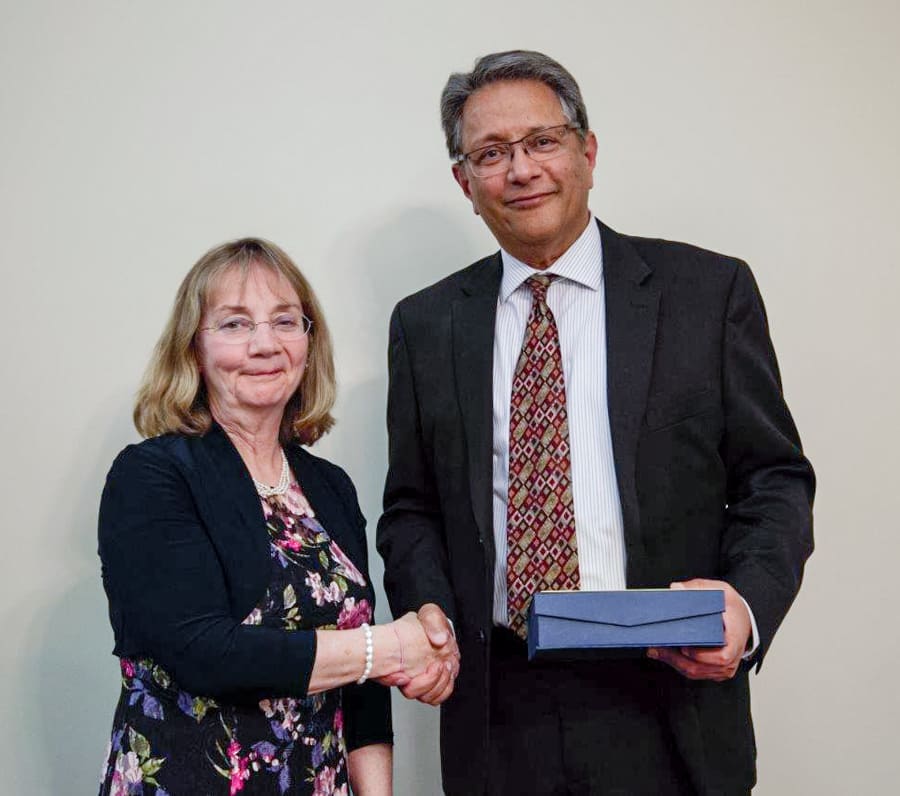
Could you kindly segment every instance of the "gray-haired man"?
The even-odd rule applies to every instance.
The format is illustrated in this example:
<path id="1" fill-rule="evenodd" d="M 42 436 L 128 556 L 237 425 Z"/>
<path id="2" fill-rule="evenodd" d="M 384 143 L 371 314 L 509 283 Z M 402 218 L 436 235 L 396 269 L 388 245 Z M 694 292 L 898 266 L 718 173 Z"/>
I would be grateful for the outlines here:
<path id="1" fill-rule="evenodd" d="M 389 409 L 390 463 L 377 542 L 386 564 L 385 586 L 395 615 L 417 609 L 449 656 L 455 649 L 447 618 L 451 619 L 462 660 L 454 691 L 431 673 L 404 687 L 406 695 L 441 702 L 443 783 L 447 793 L 745 793 L 755 783 L 755 749 L 749 711 L 748 662 L 760 663 L 799 587 L 804 563 L 812 549 L 811 510 L 814 479 L 783 397 L 761 299 L 746 263 L 683 244 L 620 235 L 593 218 L 588 206 L 597 146 L 577 84 L 562 66 L 540 53 L 516 51 L 484 56 L 471 73 L 451 75 L 442 97 L 442 118 L 455 179 L 496 238 L 502 250 L 398 303 L 391 320 Z M 613 589 L 670 586 L 724 589 L 726 646 L 721 649 L 650 650 L 643 659 L 531 664 L 525 658 L 523 617 L 529 594 L 543 588 Z"/>

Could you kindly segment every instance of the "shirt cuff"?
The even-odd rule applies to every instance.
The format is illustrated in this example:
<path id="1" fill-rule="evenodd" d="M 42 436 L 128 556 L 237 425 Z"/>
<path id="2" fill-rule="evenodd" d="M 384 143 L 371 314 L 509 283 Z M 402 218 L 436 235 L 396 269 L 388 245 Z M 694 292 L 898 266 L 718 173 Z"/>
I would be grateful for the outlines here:
<path id="1" fill-rule="evenodd" d="M 752 633 L 752 646 L 743 654 L 742 659 L 745 660 L 749 660 L 755 653 L 759 645 L 759 633 L 754 615 L 749 605 L 745 599 L 738 594 L 738 595 L 746 608 L 750 618 Z"/>

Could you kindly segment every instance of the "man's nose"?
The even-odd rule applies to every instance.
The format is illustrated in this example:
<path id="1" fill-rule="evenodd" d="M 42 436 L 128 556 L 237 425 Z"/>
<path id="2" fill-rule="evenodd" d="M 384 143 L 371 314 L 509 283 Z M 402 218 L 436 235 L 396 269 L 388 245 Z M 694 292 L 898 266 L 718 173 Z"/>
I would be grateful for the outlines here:
<path id="1" fill-rule="evenodd" d="M 535 176 L 540 173 L 540 166 L 527 152 L 522 142 L 518 142 L 513 145 L 509 156 L 510 160 L 507 175 L 509 180 L 515 182 L 523 182 L 531 179 Z"/>

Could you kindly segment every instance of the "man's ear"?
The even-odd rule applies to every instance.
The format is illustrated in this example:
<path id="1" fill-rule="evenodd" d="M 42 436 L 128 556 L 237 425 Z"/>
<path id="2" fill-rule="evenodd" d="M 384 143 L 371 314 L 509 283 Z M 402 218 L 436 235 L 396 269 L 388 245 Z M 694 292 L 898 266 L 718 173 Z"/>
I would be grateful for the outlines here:
<path id="1" fill-rule="evenodd" d="M 592 131 L 588 131 L 585 137 L 583 145 L 583 155 L 586 159 L 590 174 L 590 187 L 593 187 L 593 172 L 596 164 L 596 160 L 598 149 L 598 142 L 596 136 Z"/>
<path id="2" fill-rule="evenodd" d="M 480 214 L 476 203 L 471 191 L 470 180 L 463 163 L 454 163 L 452 167 L 452 171 L 454 178 L 462 190 L 465 196 L 469 199 L 472 204 L 473 210 L 476 215 Z"/>

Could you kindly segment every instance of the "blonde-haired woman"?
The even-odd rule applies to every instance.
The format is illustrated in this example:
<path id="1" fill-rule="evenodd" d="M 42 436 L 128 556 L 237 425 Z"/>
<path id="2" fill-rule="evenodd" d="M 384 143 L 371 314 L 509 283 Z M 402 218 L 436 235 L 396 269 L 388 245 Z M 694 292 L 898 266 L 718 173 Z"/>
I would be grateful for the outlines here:
<path id="1" fill-rule="evenodd" d="M 436 679 L 435 691 L 451 688 L 456 661 L 439 661 L 414 613 L 387 625 L 373 626 L 373 593 L 367 569 L 365 526 L 351 481 L 340 468 L 304 450 L 331 428 L 335 385 L 331 345 L 326 323 L 310 285 L 283 251 L 261 239 L 243 239 L 211 249 L 186 275 L 138 396 L 134 422 L 146 441 L 123 450 L 109 473 L 100 508 L 99 539 L 104 581 L 122 674 L 122 688 L 101 781 L 101 794 L 348 794 L 348 784 L 360 796 L 391 793 L 391 729 L 388 685 L 405 684 L 424 673 Z"/>

